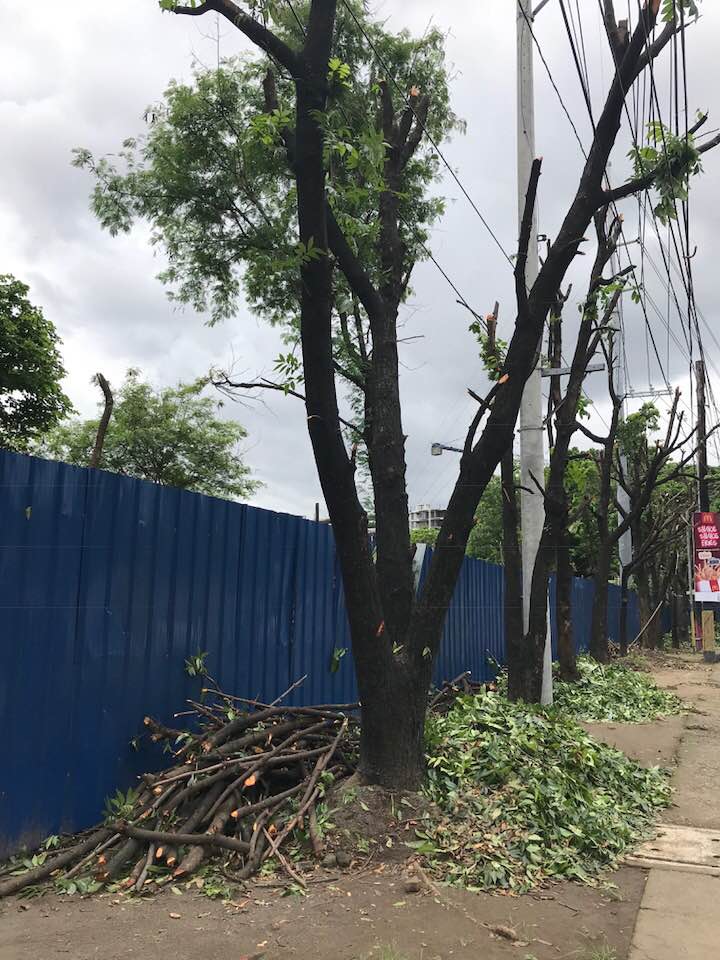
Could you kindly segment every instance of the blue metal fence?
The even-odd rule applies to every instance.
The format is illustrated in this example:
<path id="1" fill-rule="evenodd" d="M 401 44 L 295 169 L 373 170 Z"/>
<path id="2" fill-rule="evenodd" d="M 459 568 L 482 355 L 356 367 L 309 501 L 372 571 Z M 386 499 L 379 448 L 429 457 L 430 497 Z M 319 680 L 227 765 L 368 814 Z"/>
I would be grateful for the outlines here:
<path id="1" fill-rule="evenodd" d="M 330 526 L 110 474 L 0 451 L 0 730 L 0 856 L 24 843 L 34 844 L 49 833 L 82 828 L 98 820 L 105 797 L 159 760 L 149 747 L 131 748 L 146 713 L 167 720 L 201 685 L 184 671 L 185 658 L 206 650 L 208 667 L 224 688 L 240 695 L 272 698 L 305 673 L 308 679 L 293 695 L 294 702 L 344 702 L 355 698 L 355 684 L 349 654 L 334 673 L 328 668 L 334 648 L 350 648 L 341 581 Z M 440 680 L 470 669 L 475 677 L 489 677 L 488 655 L 503 662 L 502 569 L 491 564 L 466 560 L 448 617 L 436 674 Z M 573 617 L 578 647 L 588 646 L 592 583 L 575 581 Z M 611 589 L 611 623 L 617 623 L 617 601 Z"/>

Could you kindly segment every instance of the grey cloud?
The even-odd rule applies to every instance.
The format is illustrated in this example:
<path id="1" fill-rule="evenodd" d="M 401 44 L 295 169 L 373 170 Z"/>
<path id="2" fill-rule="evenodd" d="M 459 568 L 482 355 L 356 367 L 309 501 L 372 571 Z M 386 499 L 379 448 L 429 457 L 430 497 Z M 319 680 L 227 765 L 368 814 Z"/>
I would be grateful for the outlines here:
<path id="1" fill-rule="evenodd" d="M 235 361 L 244 377 L 269 372 L 279 347 L 279 334 L 258 323 L 243 307 L 231 322 L 209 330 L 193 311 L 173 308 L 155 276 L 161 266 L 142 229 L 115 240 L 103 233 L 88 211 L 89 176 L 69 167 L 71 148 L 82 144 L 100 154 L 117 150 L 124 137 L 142 132 L 144 107 L 159 97 L 171 77 L 189 77 L 194 55 L 214 63 L 213 18 L 190 21 L 161 15 L 149 0 L 119 6 L 79 0 L 49 19 L 39 5 L 15 5 L 12 28 L 0 38 L 0 122 L 4 131 L 0 168 L 4 188 L 0 201 L 0 268 L 22 275 L 65 339 L 70 393 L 83 414 L 93 412 L 96 398 L 88 379 L 99 365 L 118 381 L 127 365 L 141 366 L 157 383 L 171 383 Z M 455 71 L 453 109 L 468 122 L 467 136 L 456 135 L 445 153 L 510 255 L 516 244 L 514 4 L 506 0 L 401 3 L 385 0 L 378 12 L 394 26 L 422 33 L 430 19 L 448 32 L 448 59 Z M 412 302 L 403 309 L 403 337 L 419 337 L 401 345 L 401 374 L 411 501 L 444 502 L 458 466 L 454 457 L 430 458 L 432 440 L 460 441 L 473 410 L 465 389 L 488 386 L 467 328 L 469 317 L 430 262 L 417 266 Z M 309 515 L 320 496 L 301 403 L 269 394 L 260 402 L 225 405 L 222 415 L 236 417 L 248 428 L 247 458 L 266 487 L 255 500 L 260 505 Z M 469 302 L 484 313 L 497 298 L 501 304 L 501 335 L 507 336 L 514 321 L 512 272 L 454 182 L 448 176 L 438 190 L 448 198 L 448 212 L 432 238 L 432 250 Z M 540 62 L 536 61 L 537 149 L 544 159 L 540 201 L 541 231 L 555 233 L 582 166 L 581 153 Z M 700 249 L 693 263 L 698 302 L 709 322 L 715 325 L 720 307 L 712 245 L 720 227 L 717 189 L 720 155 L 706 157 L 704 177 L 696 185 L 692 207 L 693 239 Z M 535 25 L 541 46 L 585 144 L 591 130 L 558 10 L 550 3 Z M 713 110 L 710 126 L 717 127 L 720 111 L 714 38 L 720 25 L 720 10 L 706 2 L 703 19 L 688 39 L 691 74 L 690 103 Z M 593 3 L 589 4 L 587 38 L 594 103 L 611 73 Z M 644 322 L 638 309 L 625 305 L 632 381 L 642 387 L 647 381 Z M 598 401 L 593 423 L 600 431 L 608 410 L 602 374 L 588 379 L 588 392 Z M 241 38 L 223 23 L 220 52 L 225 56 L 248 49 Z M 672 381 L 686 384 L 688 366 L 680 350 L 669 352 Z M 572 270 L 575 303 L 587 282 L 588 257 L 581 258 Z M 613 176 L 618 183 L 628 171 L 625 143 L 615 152 Z M 648 270 L 650 293 L 665 309 L 667 296 Z M 566 324 L 569 350 L 578 312 L 570 302 Z M 706 348 L 714 363 L 720 362 L 720 352 L 707 335 Z M 666 350 L 662 322 L 650 313 L 656 334 Z M 628 237 L 635 237 L 632 204 L 627 204 Z M 672 326 L 682 343 L 681 323 L 672 311 Z"/>

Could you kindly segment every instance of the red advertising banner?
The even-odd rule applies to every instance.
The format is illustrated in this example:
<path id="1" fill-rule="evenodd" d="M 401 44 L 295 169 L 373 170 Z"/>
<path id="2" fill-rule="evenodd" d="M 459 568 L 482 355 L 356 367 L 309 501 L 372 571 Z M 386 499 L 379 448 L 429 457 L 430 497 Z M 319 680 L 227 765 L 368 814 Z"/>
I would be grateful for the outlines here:
<path id="1" fill-rule="evenodd" d="M 720 602 L 720 514 L 697 512 L 693 514 L 693 525 L 695 600 L 701 602 Z"/>

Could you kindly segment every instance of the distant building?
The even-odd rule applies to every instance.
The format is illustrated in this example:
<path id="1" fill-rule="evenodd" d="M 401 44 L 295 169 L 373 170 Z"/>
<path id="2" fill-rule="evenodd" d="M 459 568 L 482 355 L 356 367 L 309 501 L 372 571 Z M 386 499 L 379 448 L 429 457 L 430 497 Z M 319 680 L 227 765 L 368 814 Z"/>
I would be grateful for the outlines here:
<path id="1" fill-rule="evenodd" d="M 440 528 L 445 516 L 445 510 L 441 509 L 432 508 L 428 505 L 420 505 L 415 510 L 411 511 L 409 517 L 411 530 L 427 528 L 436 529 Z"/>

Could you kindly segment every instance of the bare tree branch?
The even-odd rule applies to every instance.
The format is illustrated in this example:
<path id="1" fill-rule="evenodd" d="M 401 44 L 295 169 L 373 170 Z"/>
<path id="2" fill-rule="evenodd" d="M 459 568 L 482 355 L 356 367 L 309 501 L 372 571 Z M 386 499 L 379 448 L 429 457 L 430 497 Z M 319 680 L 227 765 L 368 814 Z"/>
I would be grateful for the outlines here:
<path id="1" fill-rule="evenodd" d="M 104 399 L 104 409 L 99 423 L 93 450 L 88 466 L 91 468 L 98 468 L 100 464 L 105 438 L 110 421 L 114 405 L 114 400 L 111 388 L 109 383 L 102 373 L 98 372 L 95 376 L 95 381 L 100 387 L 102 391 Z"/>
<path id="2" fill-rule="evenodd" d="M 208 0 L 196 6 L 178 5 L 173 8 L 173 13 L 186 16 L 201 16 L 209 12 L 216 12 L 224 17 L 261 49 L 282 64 L 295 77 L 302 75 L 306 72 L 306 66 L 302 58 L 283 41 L 261 23 L 247 14 L 232 0 Z"/>

